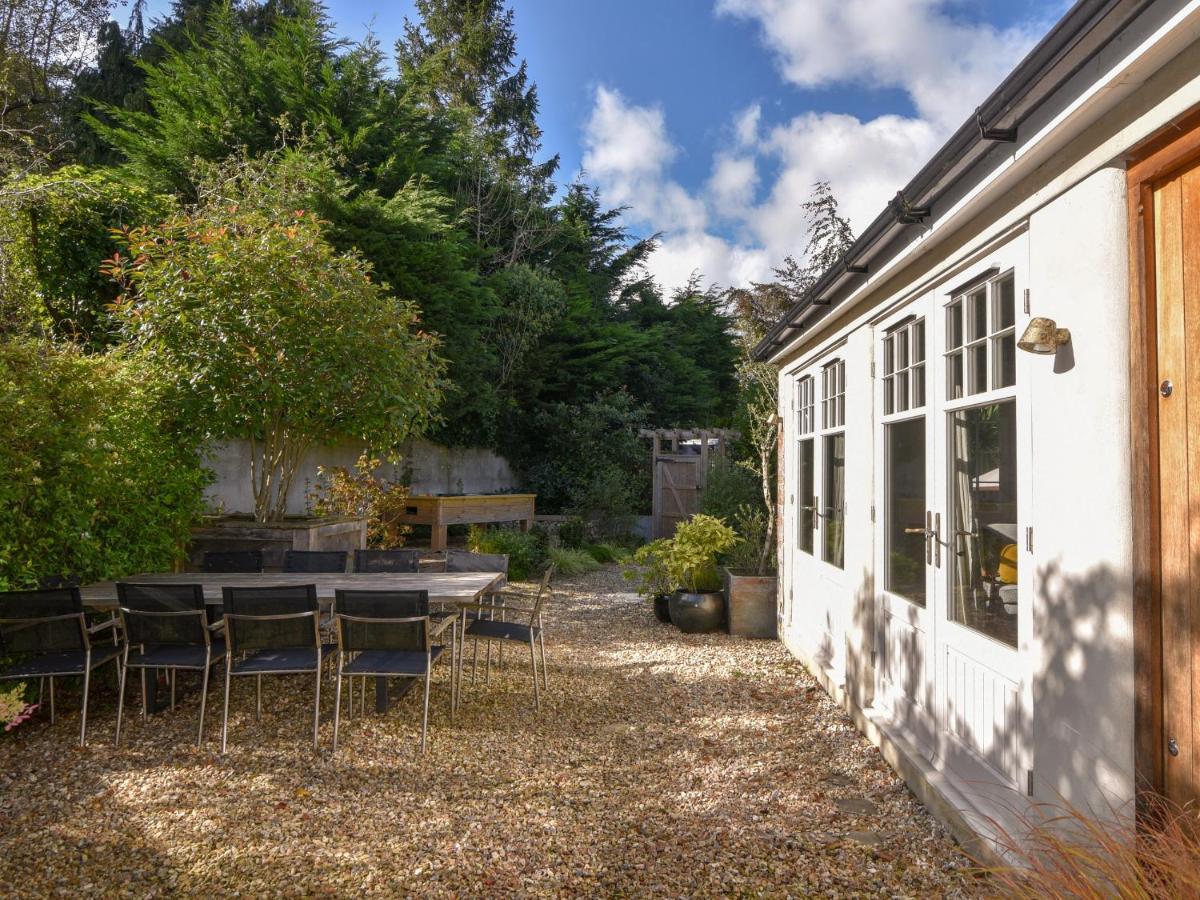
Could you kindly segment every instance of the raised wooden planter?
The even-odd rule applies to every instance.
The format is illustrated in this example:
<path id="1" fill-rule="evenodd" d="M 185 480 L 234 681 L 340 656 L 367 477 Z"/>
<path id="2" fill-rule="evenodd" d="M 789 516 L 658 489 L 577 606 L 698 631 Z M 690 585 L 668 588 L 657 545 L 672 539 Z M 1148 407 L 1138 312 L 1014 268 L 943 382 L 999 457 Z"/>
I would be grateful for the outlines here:
<path id="1" fill-rule="evenodd" d="M 404 513 L 397 520 L 410 525 L 427 525 L 431 527 L 431 550 L 442 550 L 446 548 L 448 526 L 462 524 L 479 524 L 517 521 L 525 532 L 532 526 L 535 515 L 535 494 L 465 494 L 459 495 L 410 496 Z"/>
<path id="2" fill-rule="evenodd" d="M 777 604 L 777 576 L 761 576 L 725 569 L 728 628 L 730 634 L 744 637 L 770 639 L 778 637 Z"/>
<path id="3" fill-rule="evenodd" d="M 199 569 L 205 551 L 262 549 L 265 567 L 269 569 L 281 567 L 285 550 L 353 550 L 366 548 L 367 519 L 353 517 L 291 518 L 272 523 L 258 523 L 248 517 L 229 516 L 208 519 L 200 526 L 192 529 L 192 542 L 189 553 L 189 568 Z"/>

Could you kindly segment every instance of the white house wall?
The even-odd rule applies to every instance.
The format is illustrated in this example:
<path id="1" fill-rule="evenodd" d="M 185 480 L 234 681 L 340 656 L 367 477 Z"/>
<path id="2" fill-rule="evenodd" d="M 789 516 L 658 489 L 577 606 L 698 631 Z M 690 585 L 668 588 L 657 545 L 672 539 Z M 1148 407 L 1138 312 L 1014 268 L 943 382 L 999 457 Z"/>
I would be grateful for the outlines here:
<path id="1" fill-rule="evenodd" d="M 922 237 L 828 316 L 780 353 L 780 413 L 784 420 L 781 581 L 781 637 L 845 703 L 870 735 L 896 738 L 888 759 L 913 762 L 942 799 L 978 830 L 985 831 L 988 816 L 1011 828 L 1026 802 L 1066 803 L 1101 814 L 1128 810 L 1135 789 L 1131 485 L 1129 433 L 1129 289 L 1124 157 L 1133 147 L 1200 102 L 1196 5 L 1183 4 L 1168 42 L 1115 46 L 1104 62 L 1115 86 L 1065 110 L 1040 138 L 1055 150 L 1039 156 L 1034 167 L 1005 166 L 992 191 L 966 191 L 952 228 Z M 946 291 L 999 254 L 1018 254 L 1018 291 L 1029 288 L 1029 312 L 1023 315 L 1018 298 L 1018 335 L 1030 316 L 1050 316 L 1072 331 L 1072 343 L 1054 358 L 1018 354 L 1017 414 L 1029 420 L 1030 449 L 1019 478 L 1025 485 L 1021 519 L 1032 528 L 1032 550 L 1020 539 L 1033 604 L 1009 688 L 996 684 L 998 716 L 1012 691 L 1030 719 L 1016 723 L 1019 747 L 992 747 L 953 737 L 946 721 L 933 748 L 874 702 L 876 634 L 872 505 L 879 471 L 875 442 L 879 433 L 870 368 L 876 334 L 873 325 L 889 308 Z M 833 353 L 846 359 L 846 577 L 841 583 L 797 551 L 795 382 Z M 940 697 L 954 689 L 956 659 L 937 660 Z M 980 762 L 969 777 L 963 759 Z M 993 777 L 999 769 L 1022 777 Z"/>

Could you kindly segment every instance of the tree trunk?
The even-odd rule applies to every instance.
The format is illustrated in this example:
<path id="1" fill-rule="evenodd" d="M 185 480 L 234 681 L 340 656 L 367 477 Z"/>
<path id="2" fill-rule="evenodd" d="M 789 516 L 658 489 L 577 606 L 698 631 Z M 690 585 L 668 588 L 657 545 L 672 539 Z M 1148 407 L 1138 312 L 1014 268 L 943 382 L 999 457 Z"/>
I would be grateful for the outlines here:
<path id="1" fill-rule="evenodd" d="M 763 441 L 759 447 L 761 480 L 764 504 L 767 512 L 766 529 L 758 563 L 758 572 L 759 576 L 767 574 L 771 552 L 774 545 L 774 538 L 776 526 L 776 506 L 771 481 L 771 462 L 776 450 L 779 431 L 777 422 L 770 427 L 768 440 Z"/>

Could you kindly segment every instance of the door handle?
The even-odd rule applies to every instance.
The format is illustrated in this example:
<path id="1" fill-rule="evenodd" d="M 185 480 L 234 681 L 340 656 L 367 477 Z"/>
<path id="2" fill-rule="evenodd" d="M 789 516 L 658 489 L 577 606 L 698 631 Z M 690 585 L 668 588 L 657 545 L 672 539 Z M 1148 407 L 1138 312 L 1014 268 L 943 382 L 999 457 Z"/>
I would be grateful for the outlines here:
<path id="1" fill-rule="evenodd" d="M 922 534 L 924 537 L 926 560 L 927 565 L 932 564 L 932 556 L 933 550 L 931 541 L 936 538 L 932 526 L 931 512 L 927 511 L 925 527 L 904 528 L 902 533 L 909 534 Z"/>

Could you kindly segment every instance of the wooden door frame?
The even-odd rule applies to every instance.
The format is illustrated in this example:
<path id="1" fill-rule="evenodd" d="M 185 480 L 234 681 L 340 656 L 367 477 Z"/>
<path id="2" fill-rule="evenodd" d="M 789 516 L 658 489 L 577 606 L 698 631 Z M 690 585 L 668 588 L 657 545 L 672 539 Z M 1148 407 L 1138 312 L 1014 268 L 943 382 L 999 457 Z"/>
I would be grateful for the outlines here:
<path id="1" fill-rule="evenodd" d="M 1135 712 L 1134 757 L 1139 819 L 1149 814 L 1145 791 L 1161 792 L 1164 786 L 1161 568 L 1159 534 L 1160 479 L 1158 470 L 1157 327 L 1152 191 L 1154 182 L 1200 158 L 1200 108 L 1193 109 L 1126 155 L 1130 305 L 1130 379 L 1133 599 Z"/>

